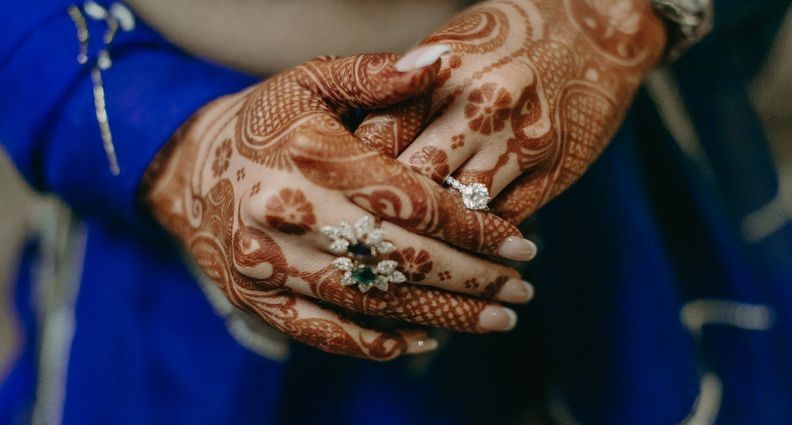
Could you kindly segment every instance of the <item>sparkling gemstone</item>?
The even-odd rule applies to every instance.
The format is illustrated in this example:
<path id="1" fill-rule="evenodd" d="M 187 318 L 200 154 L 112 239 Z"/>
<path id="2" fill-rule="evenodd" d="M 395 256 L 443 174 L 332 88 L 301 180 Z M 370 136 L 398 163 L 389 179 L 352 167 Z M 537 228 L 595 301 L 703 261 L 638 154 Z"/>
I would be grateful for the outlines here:
<path id="1" fill-rule="evenodd" d="M 490 199 L 490 197 L 486 186 L 480 183 L 474 183 L 465 186 L 461 192 L 463 203 L 466 208 L 473 210 L 481 210 L 486 209 Z"/>
<path id="2" fill-rule="evenodd" d="M 344 257 L 339 257 L 341 258 L 337 258 L 331 263 L 338 269 L 344 271 L 351 271 L 353 268 L 353 263 L 351 259 Z"/>
<path id="3" fill-rule="evenodd" d="M 353 285 L 357 283 L 353 277 L 351 272 L 345 272 L 341 279 L 341 284 L 345 286 L 348 286 Z"/>
<path id="4" fill-rule="evenodd" d="M 341 221 L 337 229 L 337 234 L 338 236 L 347 240 L 351 242 L 357 242 L 357 237 L 355 233 L 355 230 L 352 225 L 345 221 Z"/>
<path id="5" fill-rule="evenodd" d="M 331 252 L 338 254 L 342 254 L 346 252 L 348 248 L 349 242 L 344 239 L 336 239 L 330 244 L 329 248 Z"/>
<path id="6" fill-rule="evenodd" d="M 377 245 L 377 251 L 381 254 L 388 254 L 394 251 L 395 251 L 396 248 L 394 244 L 388 241 L 384 241 L 378 244 Z"/>
<path id="7" fill-rule="evenodd" d="M 362 216 L 355 224 L 356 238 L 362 238 L 368 233 L 374 229 L 372 220 L 370 216 Z"/>
<path id="8" fill-rule="evenodd" d="M 396 270 L 391 273 L 388 277 L 388 281 L 395 283 L 401 283 L 406 281 L 406 276 L 402 273 L 400 271 Z"/>
<path id="9" fill-rule="evenodd" d="M 377 272 L 380 274 L 387 275 L 392 273 L 396 268 L 398 264 L 396 261 L 390 260 L 382 260 L 377 265 Z"/>
<path id="10" fill-rule="evenodd" d="M 371 285 L 375 282 L 377 278 L 377 274 L 372 270 L 368 267 L 362 267 L 352 272 L 352 278 L 358 282 L 362 284 L 367 286 Z"/>
<path id="11" fill-rule="evenodd" d="M 367 257 L 373 255 L 370 247 L 362 243 L 357 243 L 348 247 L 348 251 L 355 256 L 360 257 Z"/>
<path id="12" fill-rule="evenodd" d="M 338 232 L 336 228 L 332 226 L 325 225 L 320 228 L 320 232 L 326 236 L 334 239 L 338 237 Z"/>
<path id="13" fill-rule="evenodd" d="M 388 291 L 389 287 L 389 283 L 387 278 L 383 276 L 378 276 L 378 277 L 374 285 L 376 288 L 380 290 L 385 292 Z"/>
<path id="14" fill-rule="evenodd" d="M 374 229 L 369 232 L 366 238 L 366 242 L 370 244 L 377 244 L 383 241 L 384 239 L 384 230 L 380 229 Z"/>

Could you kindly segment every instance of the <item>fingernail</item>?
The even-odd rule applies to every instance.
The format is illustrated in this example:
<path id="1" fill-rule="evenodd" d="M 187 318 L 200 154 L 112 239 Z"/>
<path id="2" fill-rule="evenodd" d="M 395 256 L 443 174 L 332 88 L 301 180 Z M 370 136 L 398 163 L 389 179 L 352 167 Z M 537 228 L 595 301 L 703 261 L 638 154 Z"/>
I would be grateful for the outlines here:
<path id="1" fill-rule="evenodd" d="M 520 279 L 513 278 L 507 281 L 500 290 L 497 298 L 502 301 L 516 303 L 526 303 L 533 297 L 534 289 L 529 283 Z"/>
<path id="2" fill-rule="evenodd" d="M 526 239 L 513 236 L 509 236 L 502 244 L 499 250 L 499 255 L 506 258 L 518 261 L 527 261 L 533 259 L 537 252 L 537 248 L 534 243 Z"/>
<path id="3" fill-rule="evenodd" d="M 397 71 L 402 72 L 406 72 L 411 71 L 425 67 L 434 63 L 444 54 L 451 52 L 451 48 L 447 45 L 443 44 L 437 44 L 435 45 L 421 46 L 414 49 L 405 54 L 394 66 Z"/>
<path id="4" fill-rule="evenodd" d="M 480 328 L 486 331 L 508 331 L 514 328 L 516 324 L 517 318 L 516 314 L 513 310 L 499 306 L 491 305 L 484 308 L 479 315 L 479 324 Z"/>
<path id="5" fill-rule="evenodd" d="M 419 354 L 428 352 L 436 350 L 438 347 L 438 341 L 434 339 L 429 338 L 425 339 L 422 339 L 410 341 L 407 345 L 406 354 Z"/>

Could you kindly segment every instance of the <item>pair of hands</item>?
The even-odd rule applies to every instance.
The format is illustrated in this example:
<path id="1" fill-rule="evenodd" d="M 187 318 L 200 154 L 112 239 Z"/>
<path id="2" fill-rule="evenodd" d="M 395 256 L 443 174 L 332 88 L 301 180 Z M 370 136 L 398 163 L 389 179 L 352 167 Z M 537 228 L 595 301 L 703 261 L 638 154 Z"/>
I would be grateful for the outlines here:
<path id="1" fill-rule="evenodd" d="M 383 331 L 365 325 L 349 311 L 416 324 L 468 332 L 504 331 L 513 328 L 517 316 L 499 302 L 527 303 L 533 291 L 514 269 L 494 261 L 500 259 L 529 260 L 536 249 L 514 226 L 574 181 L 597 156 L 617 127 L 642 76 L 657 60 L 663 48 L 663 29 L 646 2 L 623 0 L 487 1 L 463 13 L 402 58 L 381 53 L 337 59 L 320 58 L 284 72 L 241 93 L 218 99 L 197 112 L 177 133 L 149 170 L 146 197 L 155 216 L 182 244 L 198 265 L 218 284 L 232 302 L 294 338 L 330 352 L 382 360 L 433 349 L 437 344 L 422 330 Z M 367 215 L 381 219 L 386 236 L 398 249 L 385 257 L 396 261 L 409 282 L 365 293 L 343 285 L 320 227 Z M 485 183 L 495 198 L 488 212 L 465 210 L 458 194 L 441 185 L 448 174 L 462 181 Z M 343 124 L 342 116 L 354 109 L 374 110 L 353 133 Z"/>

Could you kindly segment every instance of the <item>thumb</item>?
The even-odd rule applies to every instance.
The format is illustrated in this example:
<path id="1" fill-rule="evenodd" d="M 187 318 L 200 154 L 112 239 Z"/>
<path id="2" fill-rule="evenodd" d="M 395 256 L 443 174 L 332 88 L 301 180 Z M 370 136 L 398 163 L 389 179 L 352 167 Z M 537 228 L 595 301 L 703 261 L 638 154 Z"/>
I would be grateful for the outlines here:
<path id="1" fill-rule="evenodd" d="M 299 78 L 302 85 L 337 107 L 372 109 L 377 109 L 396 104 L 427 90 L 435 78 L 440 68 L 440 56 L 450 51 L 447 45 L 431 45 L 416 48 L 402 56 L 391 54 L 364 54 L 334 59 L 318 59 L 302 65 Z"/>

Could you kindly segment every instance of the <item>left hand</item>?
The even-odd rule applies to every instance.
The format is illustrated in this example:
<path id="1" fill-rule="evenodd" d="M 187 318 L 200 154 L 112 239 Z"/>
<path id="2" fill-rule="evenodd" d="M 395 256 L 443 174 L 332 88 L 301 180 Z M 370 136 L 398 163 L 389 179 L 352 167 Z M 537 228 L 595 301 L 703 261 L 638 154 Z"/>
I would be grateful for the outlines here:
<path id="1" fill-rule="evenodd" d="M 520 222 L 575 181 L 599 155 L 618 127 L 642 78 L 659 60 L 665 44 L 664 27 L 646 0 L 495 0 L 481 3 L 469 9 L 423 41 L 423 45 L 446 44 L 452 53 L 445 57 L 432 94 L 430 115 L 416 116 L 421 100 L 370 115 L 355 132 L 360 139 L 440 183 L 450 174 L 465 184 L 476 182 L 485 184 L 494 200 L 489 205 L 495 213 L 513 223 Z M 405 143 L 404 132 L 417 137 L 412 143 Z M 419 136 L 420 127 L 428 118 L 428 125 Z"/>

